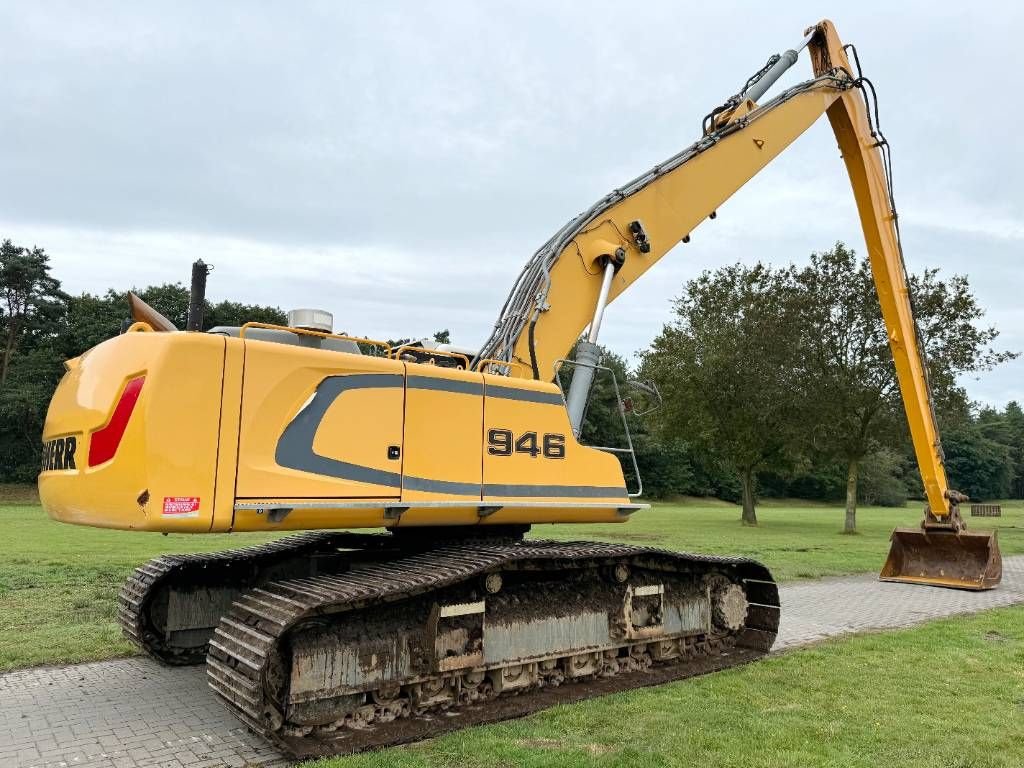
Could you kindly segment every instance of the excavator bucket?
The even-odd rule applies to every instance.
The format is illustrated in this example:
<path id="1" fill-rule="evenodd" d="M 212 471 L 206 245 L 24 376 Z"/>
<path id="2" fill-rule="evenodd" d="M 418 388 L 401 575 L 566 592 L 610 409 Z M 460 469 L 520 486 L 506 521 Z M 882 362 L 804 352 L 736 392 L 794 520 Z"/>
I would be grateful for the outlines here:
<path id="1" fill-rule="evenodd" d="M 881 580 L 972 590 L 992 589 L 1000 583 L 1002 575 L 1002 560 L 995 532 L 976 532 L 927 529 L 923 528 L 897 528 L 892 532 L 890 552 L 879 576 Z"/>

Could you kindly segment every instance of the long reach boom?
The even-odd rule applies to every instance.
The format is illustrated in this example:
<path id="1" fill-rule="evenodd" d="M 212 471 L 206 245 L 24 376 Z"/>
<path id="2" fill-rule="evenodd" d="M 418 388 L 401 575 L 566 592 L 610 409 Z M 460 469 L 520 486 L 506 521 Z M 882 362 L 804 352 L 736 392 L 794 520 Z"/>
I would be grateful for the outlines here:
<path id="1" fill-rule="evenodd" d="M 967 535 L 957 504 L 967 498 L 949 488 L 925 367 L 909 295 L 887 163 L 888 146 L 868 108 L 867 90 L 874 96 L 872 84 L 852 68 L 832 22 L 824 21 L 808 30 L 799 47 L 772 58 L 738 93 L 706 118 L 703 138 L 597 202 L 560 229 L 531 259 L 519 277 L 479 358 L 510 361 L 510 375 L 548 380 L 588 326 L 588 336 L 577 349 L 574 378 L 566 399 L 571 423 L 577 435 L 599 354 L 596 342 L 604 308 L 708 218 L 715 218 L 717 209 L 823 115 L 829 116 L 853 189 L 928 506 L 922 528 L 894 531 L 892 551 L 881 577 L 954 586 L 992 586 L 1000 580 L 1001 566 L 995 535 Z M 815 76 L 760 104 L 756 102 L 795 61 L 804 46 L 809 49 Z M 928 553 L 944 553 L 937 563 Z M 953 539 L 933 534 L 952 533 Z"/>

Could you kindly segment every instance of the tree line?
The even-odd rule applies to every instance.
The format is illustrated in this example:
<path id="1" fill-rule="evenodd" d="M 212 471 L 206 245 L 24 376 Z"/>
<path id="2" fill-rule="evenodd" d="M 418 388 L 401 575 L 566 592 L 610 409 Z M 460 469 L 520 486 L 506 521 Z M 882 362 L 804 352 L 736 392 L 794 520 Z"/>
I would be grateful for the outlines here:
<path id="1" fill-rule="evenodd" d="M 605 364 L 618 378 L 646 497 L 661 498 L 684 495 L 715 496 L 741 503 L 743 522 L 756 525 L 756 499 L 762 495 L 846 502 L 845 529 L 855 530 L 857 503 L 897 505 L 922 496 L 884 324 L 867 261 L 839 242 L 801 266 L 730 265 L 689 280 L 672 306 L 672 317 L 631 369 L 623 357 L 606 350 Z M 49 399 L 64 370 L 64 361 L 119 333 L 127 314 L 126 292 L 112 289 L 101 295 L 64 293 L 43 249 L 20 247 L 5 239 L 0 252 L 0 481 L 32 481 L 37 473 L 43 420 Z M 961 374 L 987 371 L 1016 354 L 994 348 L 997 330 L 983 323 L 984 313 L 964 276 L 941 277 L 936 269 L 908 276 L 951 485 L 978 499 L 1024 497 L 1024 413 L 1016 402 L 999 409 L 974 406 L 956 380 Z M 624 446 L 622 415 L 609 376 L 597 376 L 581 440 L 605 446 Z M 279 307 L 224 301 L 206 304 L 204 328 L 255 321 L 283 324 L 287 319 Z M 179 327 L 185 327 L 189 302 L 188 288 L 178 283 L 137 288 L 135 292 Z M 634 387 L 629 381 L 648 381 L 660 391 L 662 403 L 657 410 L 649 389 Z M 447 330 L 434 335 L 446 342 Z"/>
<path id="2" fill-rule="evenodd" d="M 128 315 L 127 291 L 110 289 L 103 296 L 86 293 L 73 296 L 63 291 L 59 280 L 51 274 L 49 258 L 44 249 L 20 247 L 6 239 L 0 245 L 0 343 L 4 344 L 0 364 L 0 482 L 33 482 L 39 470 L 42 428 L 50 398 L 64 371 L 64 361 L 76 357 L 97 344 L 119 334 Z M 205 329 L 220 325 L 240 325 L 248 320 L 284 324 L 287 316 L 278 308 L 227 301 L 205 304 Z M 185 328 L 189 304 L 189 289 L 179 283 L 131 289 L 179 328 Z"/>
<path id="3" fill-rule="evenodd" d="M 868 262 L 839 242 L 831 250 L 812 254 L 807 264 L 779 267 L 737 264 L 706 272 L 687 283 L 673 306 L 673 318 L 641 355 L 637 370 L 630 372 L 622 358 L 606 353 L 607 364 L 620 375 L 654 383 L 664 399 L 660 412 L 629 420 L 647 496 L 713 495 L 741 502 L 743 523 L 756 524 L 757 495 L 845 501 L 845 531 L 855 531 L 857 502 L 898 506 L 922 494 L 886 331 Z M 984 313 L 963 275 L 942 279 L 937 269 L 907 276 L 951 485 L 979 500 L 1019 496 L 1024 489 L 1024 420 L 1017 402 L 1001 410 L 974 406 L 956 380 L 963 374 L 987 371 L 1017 354 L 993 348 L 998 330 L 983 323 Z M 613 398 L 599 390 L 603 406 L 593 406 L 582 437 L 604 444 L 623 429 Z"/>

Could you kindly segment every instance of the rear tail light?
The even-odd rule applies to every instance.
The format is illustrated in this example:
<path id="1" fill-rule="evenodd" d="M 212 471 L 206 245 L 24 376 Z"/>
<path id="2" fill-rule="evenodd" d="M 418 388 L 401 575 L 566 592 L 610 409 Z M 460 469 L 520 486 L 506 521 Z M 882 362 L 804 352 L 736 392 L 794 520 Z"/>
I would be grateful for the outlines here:
<path id="1" fill-rule="evenodd" d="M 105 426 L 92 433 L 89 446 L 88 463 L 90 467 L 96 466 L 112 459 L 116 452 L 124 433 L 141 391 L 145 376 L 140 376 L 129 381 L 124 388 L 109 420 Z"/>

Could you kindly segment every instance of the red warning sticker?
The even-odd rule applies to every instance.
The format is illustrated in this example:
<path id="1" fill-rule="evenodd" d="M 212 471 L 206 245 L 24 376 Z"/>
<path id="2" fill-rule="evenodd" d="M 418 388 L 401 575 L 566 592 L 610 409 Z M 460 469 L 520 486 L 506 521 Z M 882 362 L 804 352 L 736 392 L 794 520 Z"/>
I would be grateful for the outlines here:
<path id="1" fill-rule="evenodd" d="M 162 514 L 165 516 L 184 517 L 197 517 L 200 504 L 200 497 L 164 497 Z"/>

